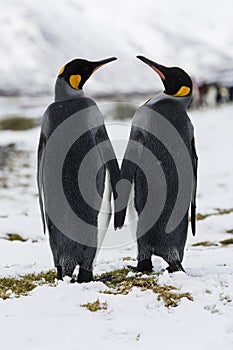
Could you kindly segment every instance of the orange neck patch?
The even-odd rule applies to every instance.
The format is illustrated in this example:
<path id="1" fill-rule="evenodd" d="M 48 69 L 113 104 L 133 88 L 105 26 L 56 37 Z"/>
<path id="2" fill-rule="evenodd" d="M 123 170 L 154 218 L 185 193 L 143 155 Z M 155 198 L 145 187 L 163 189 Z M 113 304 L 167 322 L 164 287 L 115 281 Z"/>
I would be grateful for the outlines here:
<path id="1" fill-rule="evenodd" d="M 79 84 L 81 80 L 81 76 L 79 75 L 71 75 L 69 79 L 69 80 L 71 87 L 77 90 L 79 89 Z"/>

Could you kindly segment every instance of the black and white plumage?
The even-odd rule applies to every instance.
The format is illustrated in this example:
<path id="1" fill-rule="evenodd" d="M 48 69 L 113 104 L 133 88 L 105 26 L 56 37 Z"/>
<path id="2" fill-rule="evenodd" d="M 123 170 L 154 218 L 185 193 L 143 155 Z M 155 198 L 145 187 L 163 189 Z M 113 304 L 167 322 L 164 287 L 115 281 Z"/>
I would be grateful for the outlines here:
<path id="1" fill-rule="evenodd" d="M 158 64 L 142 56 L 137 56 L 159 74 L 165 87 L 165 91 L 151 99 L 137 110 L 133 119 L 129 141 L 121 167 L 121 176 L 130 182 L 131 186 L 125 187 L 124 196 L 125 208 L 120 215 L 119 227 L 123 226 L 125 218 L 127 205 L 136 212 L 136 233 L 138 252 L 138 258 L 137 271 L 152 271 L 151 255 L 161 256 L 168 264 L 168 272 L 183 270 L 182 264 L 184 249 L 187 237 L 189 205 L 191 201 L 191 221 L 193 236 L 195 232 L 196 191 L 197 181 L 197 157 L 195 149 L 194 128 L 187 114 L 187 108 L 192 98 L 192 82 L 188 74 L 178 67 L 168 68 Z M 150 196 L 150 206 L 145 206 Z"/>
<path id="2" fill-rule="evenodd" d="M 84 84 L 94 71 L 103 65 L 116 59 L 112 58 L 96 62 L 92 62 L 81 59 L 76 59 L 66 64 L 60 71 L 57 78 L 55 88 L 55 102 L 49 105 L 43 116 L 38 151 L 38 178 L 39 199 L 44 229 L 48 228 L 50 244 L 59 279 L 66 275 L 72 276 L 75 267 L 79 264 L 78 282 L 87 282 L 93 279 L 93 264 L 108 227 L 111 214 L 111 192 L 116 199 L 116 185 L 120 178 L 120 173 L 115 155 L 104 124 L 104 119 L 99 109 L 94 101 L 84 95 L 82 88 Z M 81 166 L 93 148 L 95 152 L 91 162 L 85 163 L 84 176 L 80 179 Z M 85 197 L 90 198 L 89 203 Z"/>

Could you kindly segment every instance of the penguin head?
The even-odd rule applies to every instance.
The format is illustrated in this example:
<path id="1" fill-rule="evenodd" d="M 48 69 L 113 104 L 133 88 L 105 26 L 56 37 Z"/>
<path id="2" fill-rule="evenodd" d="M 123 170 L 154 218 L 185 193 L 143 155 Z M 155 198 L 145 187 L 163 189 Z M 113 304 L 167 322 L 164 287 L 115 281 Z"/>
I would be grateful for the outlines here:
<path id="1" fill-rule="evenodd" d="M 88 79 L 97 69 L 106 64 L 117 59 L 116 57 L 112 57 L 110 58 L 94 62 L 83 59 L 75 59 L 69 62 L 62 67 L 59 72 L 57 80 L 63 79 L 69 86 L 70 87 L 75 90 L 79 90 L 83 88 L 83 86 Z"/>
<path id="2" fill-rule="evenodd" d="M 166 67 L 155 62 L 142 56 L 137 56 L 138 60 L 139 59 L 150 66 L 160 77 L 163 83 L 165 88 L 164 93 L 171 96 L 180 97 L 190 96 L 192 93 L 192 81 L 189 75 L 182 69 L 178 67 Z"/>

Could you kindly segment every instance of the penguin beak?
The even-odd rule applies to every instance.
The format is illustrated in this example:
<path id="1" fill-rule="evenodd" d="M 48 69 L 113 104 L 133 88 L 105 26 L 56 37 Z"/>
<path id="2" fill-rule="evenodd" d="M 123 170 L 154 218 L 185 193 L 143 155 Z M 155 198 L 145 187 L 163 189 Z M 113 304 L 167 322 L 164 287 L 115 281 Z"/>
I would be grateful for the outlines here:
<path id="1" fill-rule="evenodd" d="M 159 75 L 162 80 L 166 80 L 165 75 L 165 69 L 167 69 L 163 66 L 143 56 L 139 56 L 141 55 L 137 56 L 136 57 L 148 65 Z"/>
<path id="2" fill-rule="evenodd" d="M 116 57 L 113 57 L 109 58 L 95 62 L 91 63 L 93 64 L 93 69 L 92 73 L 93 73 L 98 69 L 104 65 L 115 60 L 117 60 L 117 58 Z"/>

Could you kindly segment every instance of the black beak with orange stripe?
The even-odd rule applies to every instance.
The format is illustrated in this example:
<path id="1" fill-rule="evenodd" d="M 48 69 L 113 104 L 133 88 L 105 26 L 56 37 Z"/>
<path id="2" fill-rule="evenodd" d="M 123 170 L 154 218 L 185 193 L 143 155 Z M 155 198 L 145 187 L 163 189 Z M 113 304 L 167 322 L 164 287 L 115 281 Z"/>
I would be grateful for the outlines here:
<path id="1" fill-rule="evenodd" d="M 182 69 L 178 67 L 166 67 L 155 62 L 143 56 L 137 56 L 138 60 L 139 59 L 151 67 L 160 77 L 163 83 L 165 88 L 164 93 L 165 93 L 172 96 L 181 97 L 188 96 L 192 94 L 192 81 L 189 75 Z"/>
<path id="2" fill-rule="evenodd" d="M 102 66 L 117 59 L 116 57 L 112 57 L 110 58 L 105 59 L 98 61 L 90 61 L 83 59 L 75 59 L 71 61 L 62 67 L 58 74 L 58 78 L 64 78 L 64 79 L 73 89 L 80 90 L 91 75 L 98 69 Z"/>

